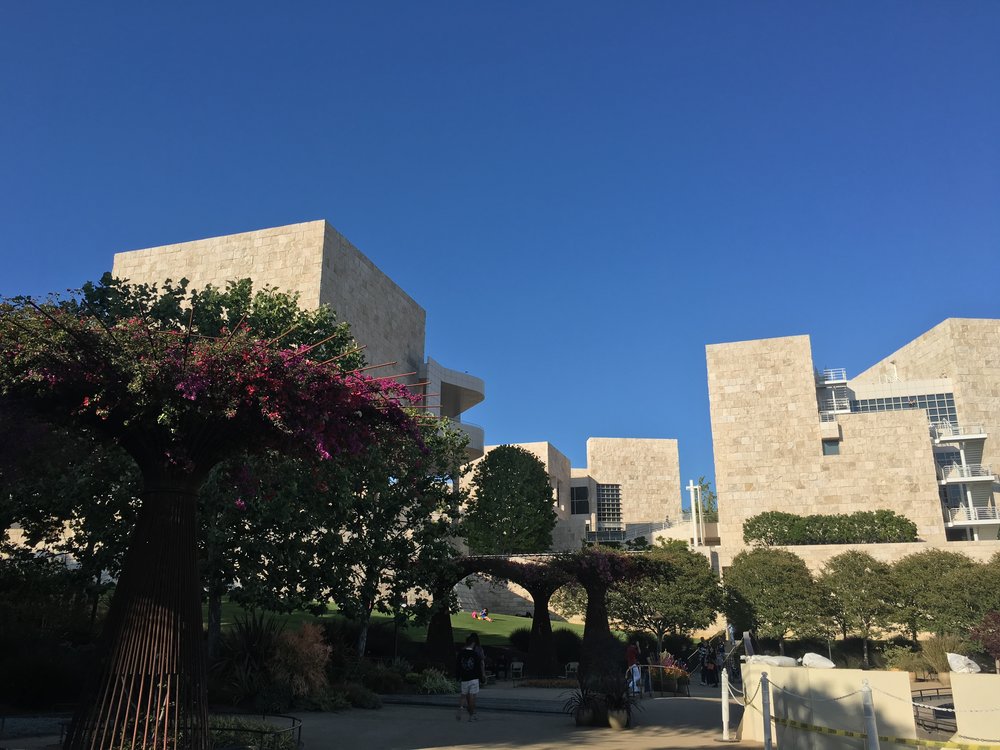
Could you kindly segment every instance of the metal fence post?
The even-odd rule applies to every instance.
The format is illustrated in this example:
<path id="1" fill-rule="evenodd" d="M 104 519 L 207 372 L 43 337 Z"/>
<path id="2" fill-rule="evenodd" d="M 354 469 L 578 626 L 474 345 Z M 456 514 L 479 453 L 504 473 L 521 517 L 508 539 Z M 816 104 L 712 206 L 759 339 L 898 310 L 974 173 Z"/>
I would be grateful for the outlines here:
<path id="1" fill-rule="evenodd" d="M 771 715 L 769 685 L 767 672 L 762 672 L 760 679 L 760 687 L 762 707 L 763 723 L 763 741 L 765 750 L 772 750 L 771 721 Z"/>
<path id="2" fill-rule="evenodd" d="M 861 690 L 866 731 L 866 750 L 880 750 L 878 731 L 872 696 L 872 690 L 867 679 L 864 679 Z"/>
<path id="3" fill-rule="evenodd" d="M 721 678 L 722 723 L 723 725 L 722 739 L 727 742 L 730 740 L 729 731 L 730 708 L 729 701 L 729 680 L 727 670 L 723 668 Z"/>

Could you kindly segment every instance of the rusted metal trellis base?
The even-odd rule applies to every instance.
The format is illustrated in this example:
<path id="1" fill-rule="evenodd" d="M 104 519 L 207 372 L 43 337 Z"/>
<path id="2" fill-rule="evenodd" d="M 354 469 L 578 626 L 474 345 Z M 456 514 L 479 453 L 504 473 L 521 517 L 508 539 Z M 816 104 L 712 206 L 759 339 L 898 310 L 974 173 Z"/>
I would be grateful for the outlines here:
<path id="1" fill-rule="evenodd" d="M 87 692 L 65 739 L 64 750 L 207 750 L 207 708 L 206 675 L 195 530 L 196 495 L 185 487 L 147 487 L 102 638 L 102 654 L 97 678 Z"/>

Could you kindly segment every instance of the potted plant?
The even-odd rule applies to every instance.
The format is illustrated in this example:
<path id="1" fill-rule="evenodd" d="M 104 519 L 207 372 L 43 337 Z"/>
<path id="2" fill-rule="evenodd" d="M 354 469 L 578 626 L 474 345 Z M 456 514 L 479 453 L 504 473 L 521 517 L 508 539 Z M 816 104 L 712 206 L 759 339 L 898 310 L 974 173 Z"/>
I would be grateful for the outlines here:
<path id="1" fill-rule="evenodd" d="M 585 686 L 573 692 L 564 704 L 563 710 L 573 716 L 577 726 L 591 726 L 595 724 L 599 710 L 600 697 L 593 693 Z"/>
<path id="2" fill-rule="evenodd" d="M 604 693 L 603 700 L 607 710 L 608 725 L 615 729 L 625 729 L 631 725 L 633 711 L 641 708 L 637 697 L 626 682 L 622 681 L 617 687 L 613 686 Z"/>

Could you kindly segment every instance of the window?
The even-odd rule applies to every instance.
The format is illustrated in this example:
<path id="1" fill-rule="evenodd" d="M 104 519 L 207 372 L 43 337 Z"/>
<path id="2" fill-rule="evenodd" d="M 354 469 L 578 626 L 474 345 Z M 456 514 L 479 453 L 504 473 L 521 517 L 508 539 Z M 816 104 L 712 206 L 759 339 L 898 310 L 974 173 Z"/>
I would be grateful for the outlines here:
<path id="1" fill-rule="evenodd" d="M 838 440 L 828 439 L 824 439 L 822 442 L 822 452 L 824 456 L 839 455 L 840 453 L 840 443 Z"/>
<path id="2" fill-rule="evenodd" d="M 598 530 L 619 529 L 623 528 L 622 523 L 620 491 L 620 485 L 614 484 L 597 484 L 596 505 Z"/>
<path id="3" fill-rule="evenodd" d="M 573 515 L 590 513 L 589 498 L 589 488 L 586 486 L 581 486 L 577 487 L 571 487 L 571 512 Z"/>

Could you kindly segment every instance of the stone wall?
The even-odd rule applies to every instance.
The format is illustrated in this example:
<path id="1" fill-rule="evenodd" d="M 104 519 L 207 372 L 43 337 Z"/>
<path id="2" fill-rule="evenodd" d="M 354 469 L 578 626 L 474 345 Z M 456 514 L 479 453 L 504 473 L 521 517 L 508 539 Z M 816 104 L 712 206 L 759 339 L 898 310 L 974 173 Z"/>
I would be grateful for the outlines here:
<path id="1" fill-rule="evenodd" d="M 742 529 L 745 519 L 764 511 L 784 511 L 802 515 L 849 513 L 889 508 L 916 523 L 919 539 L 942 543 L 945 538 L 932 447 L 923 410 L 837 415 L 837 423 L 820 423 L 811 348 L 808 336 L 781 338 L 707 346 L 710 403 L 720 520 L 720 535 L 729 557 L 743 547 Z M 837 455 L 823 455 L 822 439 L 831 435 L 839 438 Z"/>
<path id="2" fill-rule="evenodd" d="M 680 475 L 677 439 L 603 438 L 591 437 L 587 442 L 588 473 L 596 483 L 620 485 L 622 518 L 625 523 L 657 523 L 668 519 L 679 519 L 681 510 Z M 592 498 L 592 511 L 596 505 L 596 498 Z"/>
<path id="3" fill-rule="evenodd" d="M 947 542 L 942 540 L 935 542 L 922 542 L 887 544 L 847 545 L 802 545 L 779 547 L 795 554 L 804 560 L 808 568 L 815 573 L 821 572 L 826 562 L 833 557 L 844 552 L 859 550 L 871 555 L 879 561 L 891 564 L 908 555 L 933 549 L 964 554 L 974 561 L 981 563 L 987 562 L 992 556 L 1000 551 L 1000 540 Z M 740 551 L 727 546 L 713 549 L 719 554 L 720 564 L 723 570 L 731 565 L 733 557 Z"/>
<path id="4" fill-rule="evenodd" d="M 166 279 L 189 279 L 191 288 L 204 288 L 208 283 L 224 289 L 227 281 L 250 278 L 257 289 L 267 285 L 286 291 L 299 293 L 301 306 L 308 309 L 327 304 L 336 312 L 339 320 L 349 322 L 355 339 L 366 347 L 364 355 L 372 365 L 395 361 L 398 365 L 376 370 L 374 374 L 387 375 L 420 370 L 424 357 L 425 311 L 354 246 L 324 220 L 303 223 L 115 254 L 113 274 L 136 283 L 161 283 Z"/>
<path id="5" fill-rule="evenodd" d="M 896 377 L 903 381 L 937 378 L 949 378 L 953 384 L 957 416 L 961 425 L 983 424 L 990 437 L 985 441 L 982 462 L 993 466 L 995 471 L 1000 470 L 1000 367 L 1000 319 L 967 319 L 949 318 L 858 375 L 854 380 L 869 382 Z"/>

